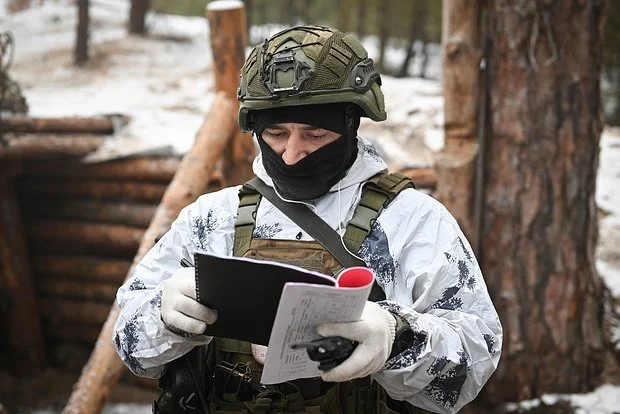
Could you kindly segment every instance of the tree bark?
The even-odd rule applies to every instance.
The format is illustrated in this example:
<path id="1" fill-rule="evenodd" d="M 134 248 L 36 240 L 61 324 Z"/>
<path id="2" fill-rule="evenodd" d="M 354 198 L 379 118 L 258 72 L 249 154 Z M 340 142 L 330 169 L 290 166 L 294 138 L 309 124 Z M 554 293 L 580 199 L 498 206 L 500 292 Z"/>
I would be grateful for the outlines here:
<path id="1" fill-rule="evenodd" d="M 89 0 L 77 0 L 77 7 L 78 21 L 76 29 L 76 42 L 74 56 L 74 61 L 75 65 L 80 66 L 87 62 L 89 58 L 89 50 L 88 46 L 89 42 Z"/>
<path id="2" fill-rule="evenodd" d="M 45 366 L 45 351 L 41 326 L 38 313 L 38 306 L 27 247 L 22 226 L 22 221 L 14 184 L 14 176 L 0 175 L 0 233 L 0 294 L 3 298 L 2 310 L 6 337 L 15 364 L 12 368 L 20 375 L 30 375 L 36 373 Z"/>
<path id="3" fill-rule="evenodd" d="M 193 201 L 205 191 L 222 152 L 237 129 L 237 103 L 221 92 L 216 95 L 209 115 L 199 132 L 193 148 L 184 156 L 178 171 L 167 190 L 158 209 L 141 242 L 128 275 L 137 264 L 154 245 L 156 237 L 166 232 L 182 208 Z M 100 412 L 111 390 L 116 384 L 124 371 L 124 366 L 112 345 L 113 328 L 120 311 L 115 302 L 109 311 L 93 352 L 78 381 L 73 387 L 73 391 L 63 413 L 87 414 Z"/>
<path id="4" fill-rule="evenodd" d="M 131 0 L 130 12 L 129 21 L 129 32 L 133 34 L 138 34 L 142 35 L 146 33 L 146 29 L 145 22 L 146 15 L 151 5 L 151 0 Z"/>
<path id="5" fill-rule="evenodd" d="M 600 136 L 602 130 L 600 80 L 602 61 L 602 38 L 605 10 L 605 1 L 558 0 L 549 5 L 529 0 L 491 1 L 489 10 L 492 53 L 490 63 L 490 96 L 493 115 L 489 122 L 488 141 L 486 145 L 484 215 L 481 265 L 504 326 L 503 354 L 499 369 L 485 389 L 485 399 L 494 403 L 525 400 L 549 393 L 580 393 L 592 389 L 601 370 L 604 358 L 601 321 L 601 282 L 596 273 L 594 259 L 597 231 L 597 213 L 594 200 Z"/>
<path id="6" fill-rule="evenodd" d="M 244 6 L 242 2 L 219 1 L 213 1 L 207 4 L 206 12 L 209 23 L 210 33 L 210 41 L 213 58 L 216 90 L 221 91 L 236 102 L 237 91 L 239 84 L 239 74 L 245 60 L 245 49 L 247 45 L 247 39 L 245 29 L 247 20 Z M 250 133 L 243 133 L 238 129 L 230 143 L 226 153 L 224 170 L 228 185 L 241 184 L 253 176 L 251 165 L 256 153 Z"/>
<path id="7" fill-rule="evenodd" d="M 64 134 L 111 134 L 115 132 L 115 123 L 122 123 L 127 121 L 126 117 L 72 117 L 48 118 L 21 117 L 13 117 L 3 118 L 0 128 L 0 132 L 31 133 Z M 118 122 L 114 120 L 118 118 Z"/>
<path id="8" fill-rule="evenodd" d="M 474 188 L 477 157 L 478 153 L 477 132 L 477 123 L 479 88 L 480 40 L 480 2 L 465 0 L 448 0 L 443 2 L 442 37 L 442 44 L 444 56 L 443 63 L 444 124 L 445 144 L 436 161 L 439 178 L 437 192 L 437 196 L 446 207 L 456 218 L 472 246 L 477 246 L 478 231 L 474 209 Z"/>

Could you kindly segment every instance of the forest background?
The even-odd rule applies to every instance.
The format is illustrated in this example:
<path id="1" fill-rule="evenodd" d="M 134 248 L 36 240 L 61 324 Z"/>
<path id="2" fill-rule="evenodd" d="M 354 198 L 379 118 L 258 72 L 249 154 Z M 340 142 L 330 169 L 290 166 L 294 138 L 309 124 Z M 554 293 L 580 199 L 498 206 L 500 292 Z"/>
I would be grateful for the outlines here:
<path id="1" fill-rule="evenodd" d="M 244 0 L 247 12 L 249 43 L 254 44 L 264 39 L 263 33 L 249 30 L 253 26 L 260 27 L 271 24 L 282 25 L 291 25 L 302 23 L 322 24 L 335 27 L 342 31 L 355 33 L 362 38 L 371 36 L 378 40 L 376 62 L 381 72 L 388 75 L 398 77 L 414 76 L 439 80 L 441 73 L 435 70 L 436 66 L 429 67 L 428 63 L 432 56 L 439 54 L 442 30 L 442 2 L 437 0 L 416 0 L 412 1 L 388 0 Z M 604 42 L 604 64 L 602 78 L 603 95 L 606 124 L 613 126 L 620 126 L 620 2 L 610 1 L 607 6 Z M 204 16 L 205 0 L 153 0 L 152 9 L 162 13 L 192 16 Z M 386 60 L 387 49 L 403 50 L 404 54 L 400 61 Z"/>

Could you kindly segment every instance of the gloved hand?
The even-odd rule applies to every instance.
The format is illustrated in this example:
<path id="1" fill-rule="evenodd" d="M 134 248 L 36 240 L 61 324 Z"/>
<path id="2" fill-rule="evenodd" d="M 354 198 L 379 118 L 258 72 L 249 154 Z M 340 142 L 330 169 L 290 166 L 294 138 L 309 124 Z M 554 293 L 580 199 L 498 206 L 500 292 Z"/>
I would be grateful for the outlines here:
<path id="1" fill-rule="evenodd" d="M 161 310 L 161 317 L 163 321 L 171 331 L 178 334 L 175 330 L 195 334 L 202 334 L 205 330 L 207 325 L 215 323 L 217 316 L 217 312 L 203 305 L 196 300 L 196 290 L 195 273 L 194 268 L 180 268 L 174 275 L 164 282 L 163 286 Z"/>
<path id="2" fill-rule="evenodd" d="M 321 377 L 324 381 L 333 382 L 341 382 L 356 378 L 364 377 L 380 370 L 384 365 L 390 355 L 395 336 L 396 320 L 392 314 L 375 303 L 367 300 L 360 321 L 343 323 L 325 323 L 317 325 L 317 333 L 322 336 L 339 336 L 360 342 L 351 356 L 339 365 L 327 371 L 322 372 Z"/>

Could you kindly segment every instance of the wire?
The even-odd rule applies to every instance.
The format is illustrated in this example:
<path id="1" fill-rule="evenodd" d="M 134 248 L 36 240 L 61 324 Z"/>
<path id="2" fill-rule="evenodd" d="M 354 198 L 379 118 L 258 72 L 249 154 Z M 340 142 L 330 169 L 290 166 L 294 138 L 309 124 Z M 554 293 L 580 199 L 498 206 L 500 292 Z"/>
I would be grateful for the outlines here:
<path id="1" fill-rule="evenodd" d="M 339 180 L 337 189 L 338 199 L 338 232 L 340 241 L 344 249 L 352 256 L 364 263 L 366 263 L 364 259 L 351 251 L 346 245 L 343 238 L 344 233 L 342 225 L 343 221 L 342 213 L 341 194 L 341 183 Z"/>

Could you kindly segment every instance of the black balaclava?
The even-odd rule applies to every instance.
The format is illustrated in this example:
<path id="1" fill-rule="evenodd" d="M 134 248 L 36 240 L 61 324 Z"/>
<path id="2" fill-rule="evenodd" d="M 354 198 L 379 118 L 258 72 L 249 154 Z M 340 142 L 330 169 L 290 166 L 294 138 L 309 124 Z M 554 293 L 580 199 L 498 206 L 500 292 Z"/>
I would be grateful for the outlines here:
<path id="1" fill-rule="evenodd" d="M 327 193 L 331 187 L 344 177 L 347 171 L 355 161 L 357 154 L 357 130 L 359 126 L 360 117 L 354 105 L 343 103 L 331 104 L 296 106 L 257 111 L 253 115 L 254 128 L 261 151 L 263 165 L 268 175 L 272 178 L 275 188 L 282 197 L 290 200 L 303 201 L 315 199 Z M 261 137 L 262 133 L 267 126 L 282 123 L 299 123 L 314 126 L 338 133 L 343 136 L 333 142 L 309 154 L 293 165 L 287 165 L 279 155 L 275 153 L 267 143 Z"/>

